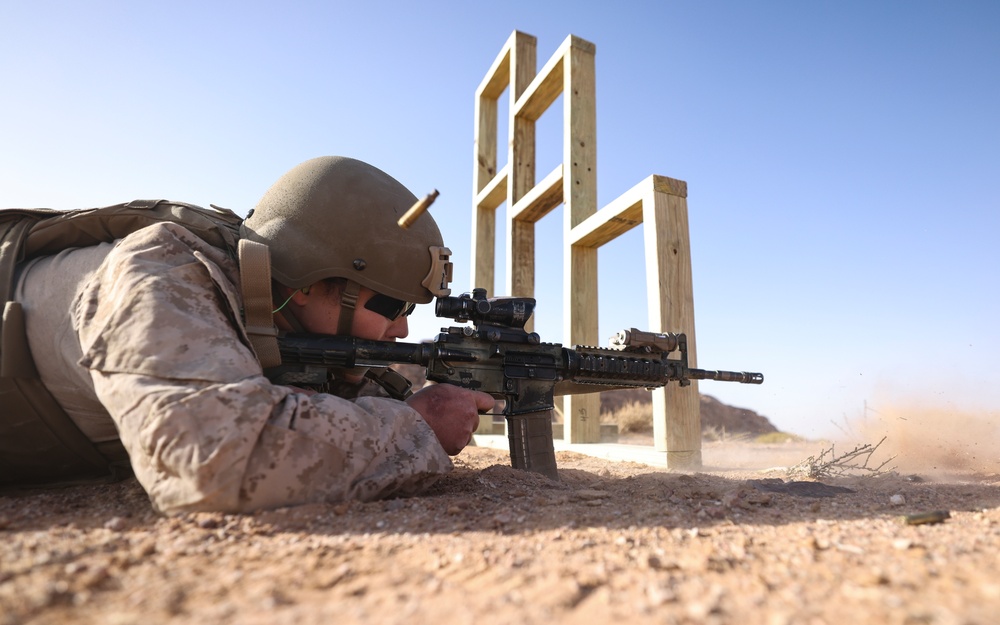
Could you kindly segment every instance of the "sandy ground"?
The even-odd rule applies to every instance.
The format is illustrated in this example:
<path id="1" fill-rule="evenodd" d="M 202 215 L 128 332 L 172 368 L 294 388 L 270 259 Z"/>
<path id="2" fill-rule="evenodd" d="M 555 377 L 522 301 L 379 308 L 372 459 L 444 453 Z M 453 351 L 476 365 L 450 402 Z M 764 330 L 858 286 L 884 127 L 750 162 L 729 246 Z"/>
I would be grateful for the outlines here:
<path id="1" fill-rule="evenodd" d="M 510 469 L 506 452 L 482 447 L 465 450 L 457 459 L 459 468 L 422 497 L 362 504 L 313 505 L 248 515 L 197 514 L 173 519 L 156 516 L 136 482 L 0 495 L 0 624 L 119 623 L 511 623 L 661 623 L 822 624 L 845 623 L 1000 623 L 1000 474 L 974 467 L 913 473 L 900 471 L 879 477 L 843 477 L 796 485 L 781 469 L 821 450 L 807 443 L 769 447 L 739 443 L 706 444 L 704 471 L 686 474 L 635 463 L 602 460 L 572 452 L 557 453 L 561 482 Z M 945 510 L 951 515 L 941 523 L 907 524 L 905 515 Z"/>

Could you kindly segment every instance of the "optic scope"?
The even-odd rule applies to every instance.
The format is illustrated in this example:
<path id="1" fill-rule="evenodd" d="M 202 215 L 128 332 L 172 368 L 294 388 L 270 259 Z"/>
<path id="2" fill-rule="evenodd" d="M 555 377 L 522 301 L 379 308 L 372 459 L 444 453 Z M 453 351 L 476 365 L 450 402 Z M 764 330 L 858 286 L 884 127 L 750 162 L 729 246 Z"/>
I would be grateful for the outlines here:
<path id="1" fill-rule="evenodd" d="M 472 321 L 475 325 L 484 324 L 503 326 L 511 328 L 523 329 L 533 312 L 536 302 L 535 298 L 519 297 L 509 297 L 487 298 L 485 288 L 476 288 L 470 293 L 465 293 L 458 297 L 439 297 L 436 302 L 435 312 L 438 317 L 450 318 L 458 322 Z"/>

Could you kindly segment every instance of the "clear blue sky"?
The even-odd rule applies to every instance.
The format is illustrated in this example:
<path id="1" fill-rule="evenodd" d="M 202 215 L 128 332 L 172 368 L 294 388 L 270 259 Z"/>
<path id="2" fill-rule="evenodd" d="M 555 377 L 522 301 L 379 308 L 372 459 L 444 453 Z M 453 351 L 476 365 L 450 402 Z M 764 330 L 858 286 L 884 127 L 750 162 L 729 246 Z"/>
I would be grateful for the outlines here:
<path id="1" fill-rule="evenodd" d="M 153 197 L 227 206 L 244 215 L 278 176 L 298 162 L 327 153 L 364 158 L 394 175 L 420 196 L 436 187 L 442 194 L 432 209 L 457 262 L 458 289 L 469 289 L 474 92 L 501 47 L 515 28 L 536 36 L 541 65 L 570 33 L 596 44 L 599 206 L 603 206 L 652 173 L 687 181 L 699 365 L 763 371 L 768 379 L 761 388 L 703 382 L 701 391 L 766 415 L 780 428 L 808 436 L 829 432 L 833 422 L 902 401 L 996 415 L 1000 409 L 1000 294 L 1000 3 L 992 1 L 934 2 L 519 2 L 65 2 L 0 0 L 0 206 L 68 209 Z M 600 251 L 601 336 L 648 322 L 638 229 Z M 538 329 L 544 340 L 561 343 L 561 208 L 539 224 L 539 240 L 552 240 L 555 249 L 538 251 Z M 559 159 L 560 112 L 541 118 L 539 154 L 538 174 L 548 173 Z M 428 313 L 415 316 L 411 340 L 430 338 L 442 324 Z"/>

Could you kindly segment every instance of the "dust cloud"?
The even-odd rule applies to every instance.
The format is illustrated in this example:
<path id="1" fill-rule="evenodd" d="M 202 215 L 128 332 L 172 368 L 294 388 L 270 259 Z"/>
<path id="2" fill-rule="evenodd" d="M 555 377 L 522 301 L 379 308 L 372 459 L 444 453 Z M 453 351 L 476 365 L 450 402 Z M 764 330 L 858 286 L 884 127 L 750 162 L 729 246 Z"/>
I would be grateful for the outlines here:
<path id="1" fill-rule="evenodd" d="M 884 438 L 872 461 L 894 456 L 891 464 L 901 471 L 924 472 L 959 472 L 1000 473 L 1000 411 L 978 411 L 914 402 L 895 402 L 882 405 L 850 425 L 852 443 L 875 445 Z"/>

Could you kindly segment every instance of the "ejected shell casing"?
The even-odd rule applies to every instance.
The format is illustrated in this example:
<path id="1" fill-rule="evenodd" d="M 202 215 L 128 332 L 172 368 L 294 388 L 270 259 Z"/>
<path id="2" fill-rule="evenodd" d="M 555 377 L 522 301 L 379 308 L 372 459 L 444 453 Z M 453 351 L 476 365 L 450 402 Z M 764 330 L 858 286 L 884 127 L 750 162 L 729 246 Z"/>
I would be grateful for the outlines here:
<path id="1" fill-rule="evenodd" d="M 402 229 L 408 229 L 430 206 L 438 196 L 439 192 L 435 189 L 425 197 L 419 200 L 400 217 L 397 223 Z"/>
<path id="2" fill-rule="evenodd" d="M 916 525 L 942 523 L 951 516 L 949 511 L 939 510 L 907 515 L 903 517 L 904 523 L 910 525 Z"/>

